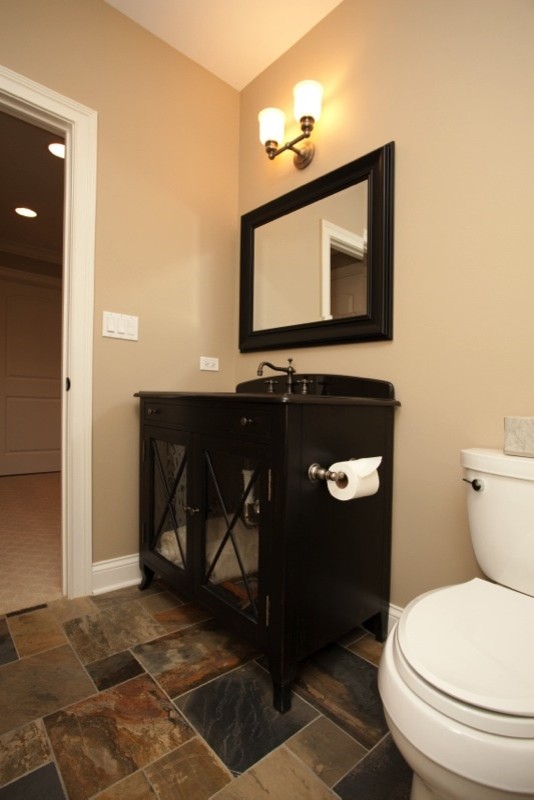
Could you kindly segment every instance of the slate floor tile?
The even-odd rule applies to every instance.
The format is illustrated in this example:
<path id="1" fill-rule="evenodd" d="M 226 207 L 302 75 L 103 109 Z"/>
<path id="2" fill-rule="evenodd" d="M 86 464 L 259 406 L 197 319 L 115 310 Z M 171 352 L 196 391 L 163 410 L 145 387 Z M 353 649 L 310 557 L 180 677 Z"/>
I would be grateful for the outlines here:
<path id="1" fill-rule="evenodd" d="M 393 741 L 389 733 L 352 771 L 333 787 L 342 800 L 353 800 L 358 797 L 366 800 L 409 800 L 411 788 L 412 772 L 400 754 Z"/>
<path id="2" fill-rule="evenodd" d="M 176 700 L 175 704 L 212 748 L 227 767 L 235 774 L 241 773 L 318 716 L 317 712 L 298 697 L 294 697 L 291 710 L 282 715 L 274 709 L 272 699 L 272 683 L 269 675 L 255 663 L 251 662 L 201 686 Z"/>
<path id="3" fill-rule="evenodd" d="M 371 748 L 388 732 L 377 687 L 377 670 L 375 666 L 337 644 L 333 644 L 324 648 L 306 660 L 299 671 L 295 685 L 296 692 L 306 699 L 367 749 Z"/>
<path id="4" fill-rule="evenodd" d="M 6 621 L 6 617 L 0 617 L 0 665 L 13 661 L 18 659 L 18 655 Z"/>
<path id="5" fill-rule="evenodd" d="M 19 780 L 0 789 L 0 800 L 45 800 L 66 800 L 66 796 L 64 792 L 54 764 L 50 763 L 19 779 Z"/>
<path id="6" fill-rule="evenodd" d="M 87 615 L 67 621 L 63 626 L 69 640 L 76 651 L 82 663 L 86 664 L 106 657 L 129 648 L 139 643 L 162 635 L 166 632 L 143 607 L 130 599 L 113 605 L 109 602 L 94 615 Z"/>
<path id="7" fill-rule="evenodd" d="M 149 673 L 153 675 L 169 696 L 173 698 L 235 667 L 254 656 L 256 652 L 252 646 L 234 637 L 215 621 L 209 620 L 162 637 L 148 643 L 133 647 L 134 654 Z"/>
<path id="8" fill-rule="evenodd" d="M 129 650 L 126 650 L 108 657 L 86 665 L 87 670 L 92 679 L 99 691 L 102 691 L 139 675 L 145 671 Z"/>
<path id="9" fill-rule="evenodd" d="M 48 608 L 44 608 L 10 618 L 8 624 L 14 643 L 21 658 L 51 649 L 55 647 L 67 644 L 67 640 L 57 620 Z"/>
<path id="10" fill-rule="evenodd" d="M 154 790 L 148 781 L 143 771 L 138 771 L 127 777 L 126 778 L 94 796 L 94 800 L 159 800 Z"/>
<path id="11" fill-rule="evenodd" d="M 207 800 L 232 780 L 231 774 L 223 767 L 214 754 L 200 739 L 196 738 L 188 742 L 149 766 L 145 770 L 147 777 L 156 790 L 160 800 Z"/>
<path id="12" fill-rule="evenodd" d="M 331 787 L 339 780 L 367 754 L 367 750 L 327 718 L 321 716 L 286 742 L 286 747 L 294 753 L 327 785 Z"/>
<path id="13" fill-rule="evenodd" d="M 85 800 L 155 760 L 192 738 L 195 734 L 149 676 L 144 675 L 75 704 L 44 718 L 44 723 L 63 779 L 71 800 Z"/>
<path id="14" fill-rule="evenodd" d="M 37 720 L 0 736 L 0 786 L 13 781 L 51 761 L 52 756 L 42 721 Z"/>
<path id="15" fill-rule="evenodd" d="M 164 628 L 166 632 L 172 632 L 208 619 L 212 616 L 210 613 L 200 606 L 194 603 L 187 603 L 178 607 L 170 608 L 152 613 L 156 621 Z"/>
<path id="16" fill-rule="evenodd" d="M 0 670 L 0 696 L 2 700 L 2 712 L 0 716 L 0 734 L 12 730 L 94 693 L 95 687 L 73 652 L 70 646 L 65 645 L 3 666 Z"/>
<path id="17" fill-rule="evenodd" d="M 367 634 L 347 646 L 347 649 L 374 664 L 378 667 L 384 646 L 382 642 L 378 642 L 371 634 Z"/>
<path id="18" fill-rule="evenodd" d="M 232 782 L 217 795 L 217 800 L 333 800 L 337 797 L 324 783 L 288 750 L 283 746 L 269 755 L 246 773 Z"/>

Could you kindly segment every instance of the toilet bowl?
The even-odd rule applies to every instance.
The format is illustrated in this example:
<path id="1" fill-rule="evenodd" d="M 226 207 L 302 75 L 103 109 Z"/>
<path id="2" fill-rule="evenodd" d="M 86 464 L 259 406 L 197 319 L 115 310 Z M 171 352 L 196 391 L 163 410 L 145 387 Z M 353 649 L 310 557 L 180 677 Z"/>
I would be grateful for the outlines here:
<path id="1" fill-rule="evenodd" d="M 534 799 L 534 598 L 528 594 L 479 578 L 464 583 L 434 590 L 418 597 L 409 604 L 386 642 L 379 669 L 379 687 L 387 722 L 398 748 L 414 771 L 411 800 L 491 800 Z M 483 507 L 487 525 L 487 504 L 500 503 L 501 492 L 508 496 L 511 487 L 505 483 L 519 478 L 499 475 L 494 485 L 489 475 L 467 473 L 470 481 L 480 480 L 487 498 L 476 500 L 476 508 Z M 524 506 L 532 521 L 530 537 L 534 538 L 534 485 L 531 481 L 532 504 Z M 493 532 L 487 531 L 493 547 L 496 541 Z M 508 534 L 506 527 L 499 535 L 504 542 Z M 525 569 L 521 565 L 521 580 L 524 587 Z M 511 533 L 508 547 L 516 545 Z M 470 523 L 476 525 L 470 510 Z"/>

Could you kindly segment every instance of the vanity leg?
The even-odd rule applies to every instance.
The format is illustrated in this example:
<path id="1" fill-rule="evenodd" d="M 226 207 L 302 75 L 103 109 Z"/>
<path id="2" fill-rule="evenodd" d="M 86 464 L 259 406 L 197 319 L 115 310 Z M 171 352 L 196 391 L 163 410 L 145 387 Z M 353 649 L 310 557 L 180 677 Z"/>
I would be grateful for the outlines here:
<path id="1" fill-rule="evenodd" d="M 275 709 L 281 713 L 285 713 L 291 709 L 291 698 L 292 692 L 291 687 L 291 683 L 283 683 L 273 680 L 273 704 Z"/>
<path id="2" fill-rule="evenodd" d="M 285 713 L 291 709 L 292 695 L 292 685 L 297 673 L 297 663 L 284 664 L 280 669 L 271 669 L 271 675 L 273 690 L 273 704 L 275 709 L 281 713 Z"/>
<path id="3" fill-rule="evenodd" d="M 377 641 L 382 642 L 386 640 L 388 633 L 388 626 L 389 618 L 388 609 L 384 606 L 381 611 L 376 614 L 364 623 L 364 627 L 372 633 L 374 634 Z"/>
<path id="4" fill-rule="evenodd" d="M 140 564 L 140 568 L 142 572 L 142 578 L 141 582 L 139 586 L 139 590 L 143 590 L 149 587 L 155 575 L 154 571 L 152 570 L 144 564 Z"/>

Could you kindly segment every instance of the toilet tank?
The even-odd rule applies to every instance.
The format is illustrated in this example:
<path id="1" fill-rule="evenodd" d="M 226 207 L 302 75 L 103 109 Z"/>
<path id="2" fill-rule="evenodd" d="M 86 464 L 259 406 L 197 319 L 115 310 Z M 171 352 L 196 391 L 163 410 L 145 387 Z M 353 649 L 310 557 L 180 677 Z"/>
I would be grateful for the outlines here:
<path id="1" fill-rule="evenodd" d="M 464 469 L 464 478 L 472 484 L 466 485 L 468 516 L 473 546 L 479 565 L 487 577 L 500 584 L 530 595 L 534 597 L 534 459 L 507 455 L 499 450 L 475 448 L 461 451 L 461 463 Z"/>

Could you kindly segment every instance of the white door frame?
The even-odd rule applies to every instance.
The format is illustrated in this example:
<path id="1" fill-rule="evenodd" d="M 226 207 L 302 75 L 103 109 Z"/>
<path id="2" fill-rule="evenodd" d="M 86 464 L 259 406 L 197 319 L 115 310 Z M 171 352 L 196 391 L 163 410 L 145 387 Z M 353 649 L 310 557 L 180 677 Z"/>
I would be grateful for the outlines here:
<path id="1" fill-rule="evenodd" d="M 92 587 L 92 387 L 95 211 L 96 195 L 97 112 L 82 105 L 12 71 L 0 66 L 0 109 L 45 128 L 63 134 L 66 143 L 65 178 L 63 305 L 62 379 L 63 383 L 62 410 L 62 512 L 63 594 L 70 598 L 90 594 Z M 71 383 L 71 391 L 64 391 L 67 376 Z"/>

